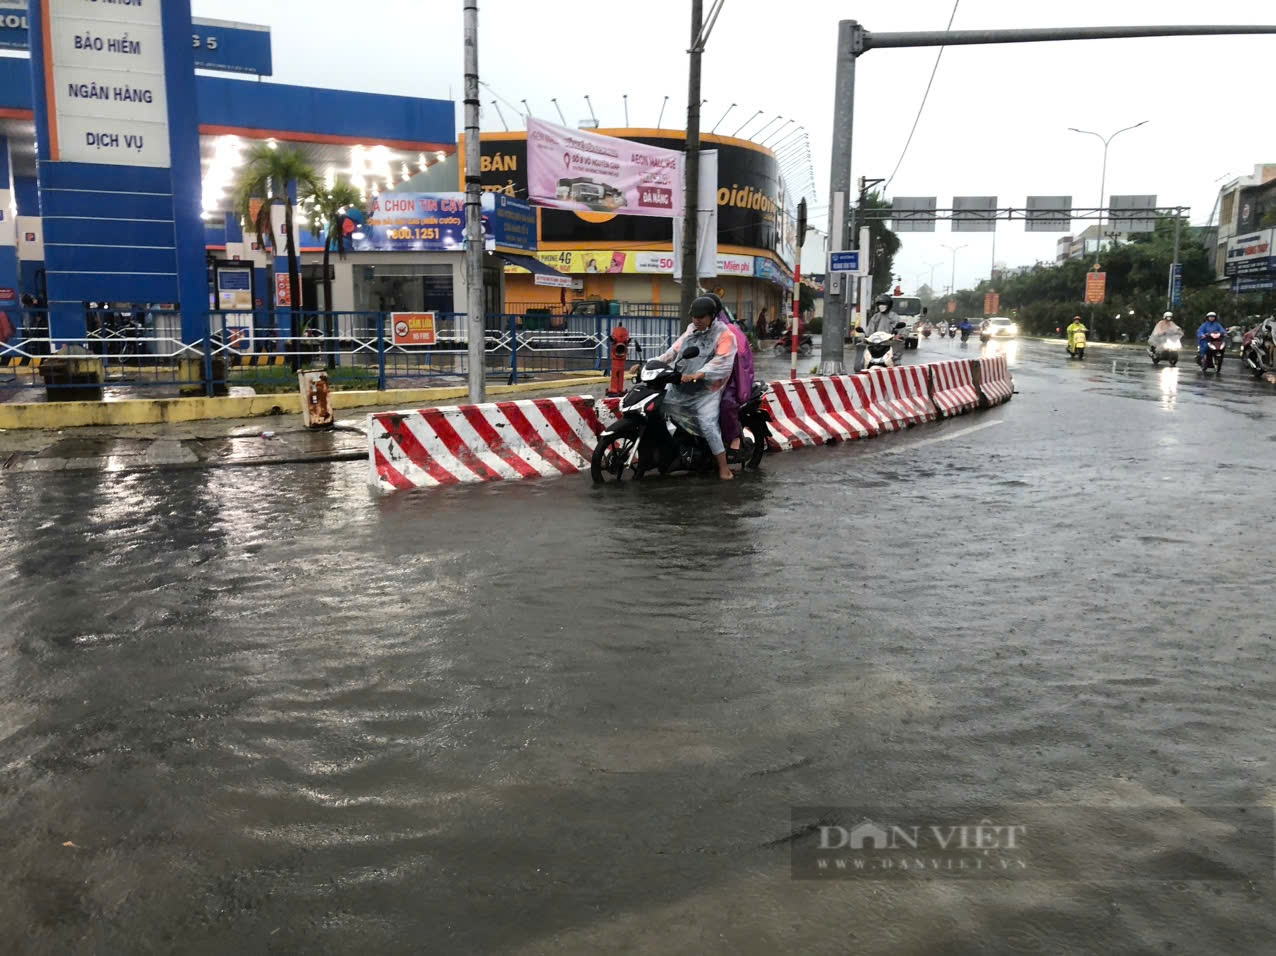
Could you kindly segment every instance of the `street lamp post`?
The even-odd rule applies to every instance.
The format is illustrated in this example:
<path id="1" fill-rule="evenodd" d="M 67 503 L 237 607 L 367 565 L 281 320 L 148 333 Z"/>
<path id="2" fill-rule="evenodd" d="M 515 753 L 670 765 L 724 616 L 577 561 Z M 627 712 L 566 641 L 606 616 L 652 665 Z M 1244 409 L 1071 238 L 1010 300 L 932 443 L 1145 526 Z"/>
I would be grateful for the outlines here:
<path id="1" fill-rule="evenodd" d="M 1098 209 L 1098 247 L 1101 252 L 1102 234 L 1103 206 L 1106 188 L 1106 171 L 1108 148 L 1112 140 L 1117 136 L 1124 132 L 1135 129 L 1149 122 L 1145 120 L 1131 126 L 1118 130 L 1105 138 L 1100 133 L 1069 127 L 1069 131 L 1095 136 L 1100 139 L 1103 144 L 1103 152 L 1100 194 Z"/>
<path id="2" fill-rule="evenodd" d="M 1102 251 L 1103 221 L 1103 206 L 1106 188 L 1106 172 L 1108 148 L 1112 140 L 1122 133 L 1140 127 L 1150 121 L 1145 121 L 1120 129 L 1106 137 L 1096 132 L 1069 127 L 1069 131 L 1096 136 L 1103 144 L 1103 153 L 1100 194 L 1098 209 L 1098 221 L 1096 251 L 1096 270 L 1098 258 Z M 1092 309 L 1092 323 L 1097 324 L 1097 311 Z M 1097 327 L 1094 331 L 1097 339 L 1098 333 Z"/>
<path id="3" fill-rule="evenodd" d="M 938 262 L 927 264 L 930 269 L 930 286 L 933 291 L 934 288 L 934 273 L 937 266 L 942 265 L 942 261 Z"/>
<path id="4" fill-rule="evenodd" d="M 955 296 L 956 291 L 955 278 L 955 273 L 957 252 L 967 247 L 966 243 L 956 247 L 941 243 L 942 247 L 952 252 L 952 268 L 950 292 Z"/>

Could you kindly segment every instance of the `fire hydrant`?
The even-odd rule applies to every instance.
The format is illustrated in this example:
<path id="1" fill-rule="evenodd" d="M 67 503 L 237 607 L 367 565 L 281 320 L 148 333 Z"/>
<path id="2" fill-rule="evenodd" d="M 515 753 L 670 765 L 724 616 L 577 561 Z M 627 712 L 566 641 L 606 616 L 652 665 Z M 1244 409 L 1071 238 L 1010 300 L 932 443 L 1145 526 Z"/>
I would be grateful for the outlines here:
<path id="1" fill-rule="evenodd" d="M 611 375 L 607 396 L 612 397 L 621 396 L 624 392 L 625 361 L 628 353 L 630 335 L 627 329 L 622 325 L 617 325 L 611 332 L 608 338 L 610 343 Z"/>

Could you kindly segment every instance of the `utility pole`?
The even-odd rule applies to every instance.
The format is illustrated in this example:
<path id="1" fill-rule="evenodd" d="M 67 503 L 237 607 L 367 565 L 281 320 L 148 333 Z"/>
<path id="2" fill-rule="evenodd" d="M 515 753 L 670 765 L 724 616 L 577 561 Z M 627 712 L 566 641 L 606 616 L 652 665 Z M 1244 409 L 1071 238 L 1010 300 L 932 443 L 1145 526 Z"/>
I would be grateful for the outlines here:
<path id="1" fill-rule="evenodd" d="M 1174 293 L 1177 274 L 1180 267 L 1179 263 L 1181 231 L 1183 216 L 1181 209 L 1175 209 L 1175 233 L 1173 259 L 1170 269 L 1169 281 L 1167 290 L 1166 311 L 1171 311 L 1174 306 Z"/>
<path id="2" fill-rule="evenodd" d="M 832 131 L 833 140 L 829 195 L 829 251 L 845 251 L 853 248 L 854 222 L 851 168 L 856 57 L 863 51 L 863 30 L 856 21 L 844 20 L 839 23 Z M 821 375 L 845 374 L 844 345 L 848 329 L 849 304 L 853 296 L 853 278 L 848 275 L 842 275 L 836 291 L 827 291 L 820 367 Z"/>
<path id="3" fill-rule="evenodd" d="M 686 140 L 684 207 L 684 228 L 681 275 L 680 318 L 687 319 L 698 289 L 698 215 L 699 193 L 701 74 L 703 0 L 692 0 L 691 36 Z"/>
<path id="4" fill-rule="evenodd" d="M 485 400 L 485 319 L 483 274 L 484 240 L 481 207 L 481 152 L 480 143 L 477 0 L 463 0 L 464 22 L 464 95 L 466 152 L 465 161 L 466 213 L 466 302 L 468 397 L 470 403 L 479 403 Z"/>
<path id="5" fill-rule="evenodd" d="M 851 178 L 855 64 L 859 56 L 873 49 L 1131 38 L 1178 36 L 1263 35 L 1276 34 L 1276 25 L 1244 25 L 1234 26 L 1200 25 L 1112 27 L 1048 28 L 870 33 L 854 20 L 839 21 L 832 135 L 830 190 L 830 249 L 836 251 L 849 249 L 847 232 Z M 846 333 L 848 297 L 842 281 L 838 292 L 826 295 L 825 333 L 821 350 L 821 371 L 825 374 L 843 373 L 844 338 Z"/>

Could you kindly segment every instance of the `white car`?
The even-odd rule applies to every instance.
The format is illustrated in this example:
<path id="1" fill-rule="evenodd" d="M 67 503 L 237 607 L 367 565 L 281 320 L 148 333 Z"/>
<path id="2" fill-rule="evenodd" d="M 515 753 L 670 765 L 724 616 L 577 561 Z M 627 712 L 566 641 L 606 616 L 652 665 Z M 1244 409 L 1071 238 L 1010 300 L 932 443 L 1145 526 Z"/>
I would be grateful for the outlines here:
<path id="1" fill-rule="evenodd" d="M 1016 323 L 1009 318 L 1001 317 L 991 317 L 987 322 L 989 331 L 993 337 L 1012 337 L 1017 336 L 1019 331 Z"/>

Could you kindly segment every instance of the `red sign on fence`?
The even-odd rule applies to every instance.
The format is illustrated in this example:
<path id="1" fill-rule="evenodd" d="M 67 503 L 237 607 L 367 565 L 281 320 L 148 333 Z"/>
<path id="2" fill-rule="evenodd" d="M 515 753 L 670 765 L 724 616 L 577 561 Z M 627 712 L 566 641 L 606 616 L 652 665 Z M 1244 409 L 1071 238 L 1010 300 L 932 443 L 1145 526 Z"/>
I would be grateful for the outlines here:
<path id="1" fill-rule="evenodd" d="M 392 313 L 392 344 L 396 346 L 413 345 L 436 345 L 436 312 L 425 312 L 423 313 Z"/>

